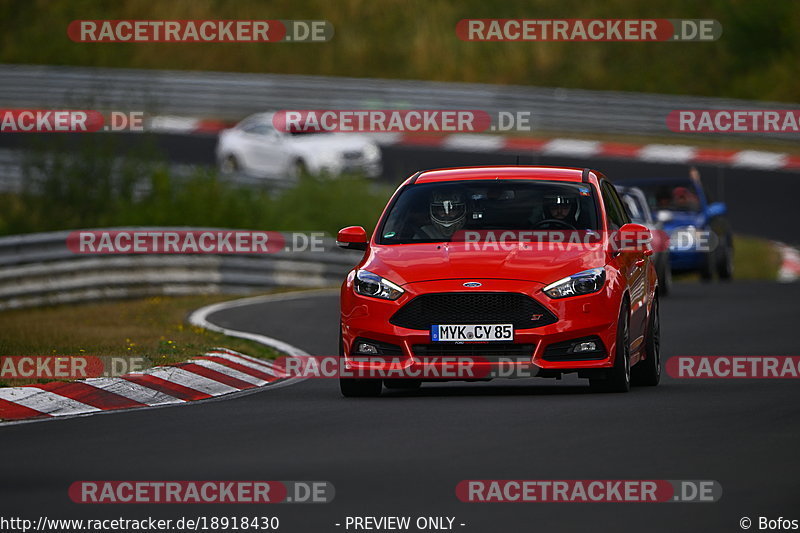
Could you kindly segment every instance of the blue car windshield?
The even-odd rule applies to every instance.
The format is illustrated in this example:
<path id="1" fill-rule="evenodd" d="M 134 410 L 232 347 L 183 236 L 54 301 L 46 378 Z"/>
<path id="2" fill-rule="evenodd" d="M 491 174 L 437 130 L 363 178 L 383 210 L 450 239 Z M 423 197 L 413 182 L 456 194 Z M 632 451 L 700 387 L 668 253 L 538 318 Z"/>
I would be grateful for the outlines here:
<path id="1" fill-rule="evenodd" d="M 407 186 L 394 202 L 379 229 L 378 244 L 393 244 L 452 241 L 458 239 L 459 232 L 480 231 L 535 231 L 539 230 L 578 231 L 598 230 L 600 227 L 594 189 L 590 184 L 531 180 L 467 180 L 461 181 L 426 183 Z"/>

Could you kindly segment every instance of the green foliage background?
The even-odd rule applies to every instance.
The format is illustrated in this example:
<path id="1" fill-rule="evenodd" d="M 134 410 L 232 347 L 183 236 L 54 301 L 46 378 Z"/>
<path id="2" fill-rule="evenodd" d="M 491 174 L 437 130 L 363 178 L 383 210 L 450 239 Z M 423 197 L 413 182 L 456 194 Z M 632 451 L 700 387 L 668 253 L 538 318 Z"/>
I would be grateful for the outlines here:
<path id="1" fill-rule="evenodd" d="M 104 1 L 0 0 L 0 46 L 2 62 L 15 63 L 308 74 L 475 82 L 702 95 L 784 101 L 800 101 L 800 84 L 797 80 L 800 51 L 800 2 L 789 0 L 756 1 L 752 0 L 505 0 L 334 0 L 178 0 L 174 1 L 126 0 Z M 460 41 L 453 30 L 461 18 L 714 18 L 724 26 L 721 40 L 708 43 L 531 43 L 477 43 Z M 329 19 L 337 32 L 331 43 L 217 44 L 182 44 L 72 43 L 65 34 L 68 22 L 78 19 Z"/>

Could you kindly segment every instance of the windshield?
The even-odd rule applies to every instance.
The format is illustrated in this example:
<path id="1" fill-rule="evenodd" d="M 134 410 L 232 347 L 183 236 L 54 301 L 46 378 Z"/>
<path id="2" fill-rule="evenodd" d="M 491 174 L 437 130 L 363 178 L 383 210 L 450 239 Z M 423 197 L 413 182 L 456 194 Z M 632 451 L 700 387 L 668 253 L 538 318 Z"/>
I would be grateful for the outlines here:
<path id="1" fill-rule="evenodd" d="M 387 214 L 378 235 L 378 244 L 397 244 L 421 242 L 438 242 L 456 240 L 467 231 L 599 230 L 594 190 L 590 185 L 558 182 L 514 180 L 473 181 L 432 183 L 412 185 L 404 189 Z"/>
<path id="2" fill-rule="evenodd" d="M 690 179 L 676 179 L 675 181 L 663 182 L 657 181 L 652 183 L 642 182 L 637 182 L 636 186 L 644 191 L 648 204 L 653 212 L 662 210 L 692 212 L 697 214 L 701 209 L 700 201 L 697 195 L 695 186 Z"/>

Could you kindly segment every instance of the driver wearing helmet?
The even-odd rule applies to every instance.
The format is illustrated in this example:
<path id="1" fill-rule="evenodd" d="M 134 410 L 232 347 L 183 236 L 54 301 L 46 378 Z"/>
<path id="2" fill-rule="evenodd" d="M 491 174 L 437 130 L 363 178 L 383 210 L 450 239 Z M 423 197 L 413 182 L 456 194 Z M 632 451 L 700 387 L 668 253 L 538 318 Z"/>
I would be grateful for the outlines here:
<path id="1" fill-rule="evenodd" d="M 578 220 L 579 212 L 579 206 L 577 198 L 572 194 L 565 192 L 558 192 L 545 195 L 543 203 L 543 219 L 540 223 L 545 223 L 549 221 L 561 222 L 574 228 Z"/>
<path id="2" fill-rule="evenodd" d="M 443 191 L 433 191 L 429 204 L 429 215 L 430 223 L 422 226 L 417 233 L 416 238 L 425 239 L 449 239 L 464 226 L 466 219 L 466 205 L 464 194 L 457 190 Z"/>

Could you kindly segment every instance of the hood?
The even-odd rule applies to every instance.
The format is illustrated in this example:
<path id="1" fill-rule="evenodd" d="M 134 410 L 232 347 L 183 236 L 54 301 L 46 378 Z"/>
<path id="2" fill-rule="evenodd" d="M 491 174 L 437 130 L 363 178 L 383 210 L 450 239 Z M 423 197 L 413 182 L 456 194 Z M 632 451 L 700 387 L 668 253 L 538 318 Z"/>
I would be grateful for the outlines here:
<path id="1" fill-rule="evenodd" d="M 548 284 L 575 273 L 592 268 L 606 265 L 606 255 L 603 245 L 564 244 L 557 250 L 539 250 L 536 243 L 520 244 L 511 242 L 499 247 L 475 251 L 475 244 L 461 243 L 433 243 L 373 246 L 365 262 L 361 267 L 401 285 L 424 281 L 452 279 L 509 279 L 531 281 Z"/>

